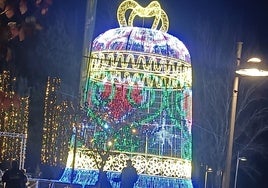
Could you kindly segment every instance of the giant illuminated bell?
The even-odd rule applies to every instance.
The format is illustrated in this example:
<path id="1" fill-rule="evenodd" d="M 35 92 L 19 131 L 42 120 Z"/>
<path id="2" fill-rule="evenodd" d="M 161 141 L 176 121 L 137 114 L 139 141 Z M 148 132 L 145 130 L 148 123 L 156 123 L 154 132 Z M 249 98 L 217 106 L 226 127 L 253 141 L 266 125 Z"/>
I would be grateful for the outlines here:
<path id="1" fill-rule="evenodd" d="M 121 171 L 127 158 L 131 158 L 140 174 L 154 176 L 183 178 L 190 179 L 191 171 L 191 147 L 192 97 L 191 89 L 192 83 L 190 54 L 184 44 L 175 37 L 167 33 L 169 24 L 167 16 L 158 2 L 154 1 L 144 8 L 132 0 L 127 0 L 120 4 L 117 14 L 120 28 L 111 29 L 100 35 L 93 42 L 91 55 L 88 62 L 87 81 L 83 99 L 86 105 L 90 121 L 81 132 L 92 133 L 82 140 L 85 148 L 92 148 L 92 142 L 105 149 L 109 140 L 112 145 L 112 149 L 120 154 L 111 156 L 105 167 L 106 170 Z M 154 18 L 152 28 L 133 27 L 134 19 L 138 17 Z M 80 162 L 78 166 L 83 169 L 96 169 L 95 161 L 85 156 L 90 163 Z"/>

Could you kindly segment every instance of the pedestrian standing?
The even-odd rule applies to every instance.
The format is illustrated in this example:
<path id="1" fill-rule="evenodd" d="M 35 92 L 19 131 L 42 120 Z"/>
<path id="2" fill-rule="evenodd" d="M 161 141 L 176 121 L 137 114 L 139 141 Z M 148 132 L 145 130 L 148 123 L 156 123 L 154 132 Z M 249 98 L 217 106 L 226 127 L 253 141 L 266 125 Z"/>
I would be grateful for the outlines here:
<path id="1" fill-rule="evenodd" d="M 136 168 L 132 165 L 132 161 L 130 159 L 125 162 L 127 162 L 127 166 L 123 168 L 120 176 L 121 184 L 120 188 L 133 188 L 134 186 L 134 185 L 138 179 L 138 176 Z"/>
<path id="2" fill-rule="evenodd" d="M 27 175 L 26 177 L 24 170 L 19 169 L 19 166 L 17 161 L 15 159 L 11 164 L 11 168 L 5 171 L 2 177 L 2 181 L 5 185 L 5 188 L 26 188 L 27 179 Z"/>

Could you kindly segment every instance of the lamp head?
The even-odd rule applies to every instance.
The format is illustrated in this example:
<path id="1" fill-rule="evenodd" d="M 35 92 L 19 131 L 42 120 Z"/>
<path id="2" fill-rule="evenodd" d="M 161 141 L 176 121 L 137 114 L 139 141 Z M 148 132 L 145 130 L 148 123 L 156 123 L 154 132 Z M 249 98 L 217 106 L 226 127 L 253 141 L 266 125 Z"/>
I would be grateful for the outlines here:
<path id="1" fill-rule="evenodd" d="M 242 161 L 247 161 L 247 158 L 245 157 L 239 157 L 239 160 Z"/>
<path id="2" fill-rule="evenodd" d="M 255 58 L 250 58 L 247 62 L 247 63 L 240 65 L 236 71 L 236 73 L 240 75 L 245 76 L 261 77 L 268 76 L 268 69 L 266 65 L 262 63 L 261 64 L 261 59 L 254 57 Z"/>
<path id="3" fill-rule="evenodd" d="M 212 168 L 209 167 L 207 170 L 207 172 L 213 172 Z"/>

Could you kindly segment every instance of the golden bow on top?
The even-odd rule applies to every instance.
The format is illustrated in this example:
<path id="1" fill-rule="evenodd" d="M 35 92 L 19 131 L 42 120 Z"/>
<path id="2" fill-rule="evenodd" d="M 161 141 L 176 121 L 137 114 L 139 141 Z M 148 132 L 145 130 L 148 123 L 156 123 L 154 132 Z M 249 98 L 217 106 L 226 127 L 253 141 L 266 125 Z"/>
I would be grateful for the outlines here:
<path id="1" fill-rule="evenodd" d="M 142 17 L 145 18 L 155 17 L 154 21 L 151 28 L 156 30 L 160 23 L 161 23 L 161 27 L 158 29 L 163 32 L 167 32 L 169 26 L 169 22 L 167 14 L 162 9 L 160 5 L 157 1 L 153 1 L 146 7 L 145 8 L 141 6 L 136 2 L 133 0 L 126 0 L 119 5 L 117 12 L 117 17 L 120 27 L 131 26 L 133 26 L 133 22 L 136 16 Z M 128 21 L 126 21 L 126 11 L 128 10 L 132 10 L 129 15 Z"/>

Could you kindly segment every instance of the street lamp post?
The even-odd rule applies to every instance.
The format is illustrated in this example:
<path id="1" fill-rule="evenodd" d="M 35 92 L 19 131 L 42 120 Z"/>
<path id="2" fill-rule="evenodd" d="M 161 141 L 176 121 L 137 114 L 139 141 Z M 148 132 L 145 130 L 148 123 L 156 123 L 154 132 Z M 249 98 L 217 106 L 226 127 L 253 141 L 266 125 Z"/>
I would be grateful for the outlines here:
<path id="1" fill-rule="evenodd" d="M 223 174 L 223 179 L 222 188 L 229 188 L 230 180 L 231 165 L 232 157 L 233 141 L 234 135 L 235 121 L 236 115 L 236 111 L 238 92 L 239 78 L 237 75 L 234 80 L 233 87 L 232 102 L 231 111 L 231 115 L 229 125 L 230 123 L 230 128 L 228 144 L 226 160 L 226 164 L 224 173 Z M 239 42 L 237 48 L 237 68 L 240 64 L 241 54 L 242 46 L 242 42 Z"/>
<path id="2" fill-rule="evenodd" d="M 237 186 L 237 178 L 238 174 L 239 166 L 240 161 L 244 161 L 248 160 L 244 157 L 240 157 L 239 151 L 237 154 L 236 166 L 235 177 L 234 188 L 238 187 Z"/>
<path id="3" fill-rule="evenodd" d="M 76 158 L 77 142 L 77 129 L 76 125 L 73 129 L 74 133 L 73 134 L 74 138 L 73 143 L 74 141 L 73 146 L 73 156 L 72 160 L 71 173 L 71 177 L 70 181 L 71 187 L 72 185 L 74 180 L 75 164 Z"/>
<path id="4" fill-rule="evenodd" d="M 208 173 L 212 172 L 212 168 L 208 167 L 208 165 L 206 165 L 205 170 L 205 177 L 204 184 L 204 188 L 207 188 L 207 185 Z"/>
<path id="5" fill-rule="evenodd" d="M 236 114 L 237 102 L 238 94 L 239 78 L 236 74 L 233 85 L 233 89 L 231 111 L 229 126 L 229 135 L 227 152 L 226 159 L 225 170 L 223 174 L 222 188 L 229 188 L 230 184 L 230 180 L 231 168 L 232 157 L 233 143 L 235 126 Z M 244 66 L 240 66 L 241 55 L 242 47 L 242 42 L 238 42 L 237 47 L 237 55 L 236 64 L 237 68 L 236 73 L 245 76 L 268 76 L 268 71 L 263 69 L 259 64 L 261 60 L 257 58 L 253 58 L 248 61 L 249 65 Z M 253 65 L 257 67 L 250 67 L 248 66 L 253 66 Z"/>

